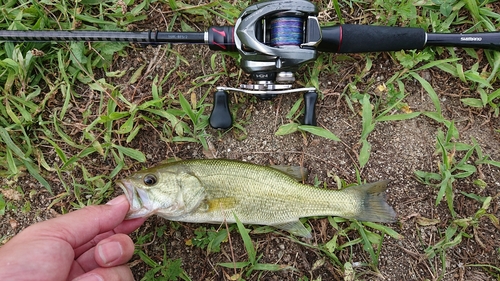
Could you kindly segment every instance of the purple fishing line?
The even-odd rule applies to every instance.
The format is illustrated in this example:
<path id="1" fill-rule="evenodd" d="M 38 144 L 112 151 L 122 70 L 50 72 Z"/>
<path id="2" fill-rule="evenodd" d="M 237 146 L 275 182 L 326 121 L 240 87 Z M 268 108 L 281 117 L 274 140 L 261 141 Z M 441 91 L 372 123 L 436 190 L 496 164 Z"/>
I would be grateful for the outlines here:
<path id="1" fill-rule="evenodd" d="M 280 46 L 298 46 L 303 43 L 303 20 L 299 17 L 279 17 L 271 20 L 271 46 L 279 47 Z"/>

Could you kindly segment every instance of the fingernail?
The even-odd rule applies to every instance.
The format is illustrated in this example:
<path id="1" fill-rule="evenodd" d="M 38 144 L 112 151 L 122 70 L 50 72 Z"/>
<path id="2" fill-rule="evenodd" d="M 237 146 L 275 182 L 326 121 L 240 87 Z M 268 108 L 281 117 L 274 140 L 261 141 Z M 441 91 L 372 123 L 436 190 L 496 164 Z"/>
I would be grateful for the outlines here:
<path id="1" fill-rule="evenodd" d="M 105 264 L 109 264 L 115 261 L 120 258 L 123 254 L 123 250 L 121 244 L 118 242 L 107 242 L 109 243 L 100 244 L 97 246 L 97 250 L 100 257 L 104 263 Z"/>
<path id="2" fill-rule="evenodd" d="M 123 195 L 121 195 L 117 197 L 106 203 L 106 205 L 117 205 L 121 204 L 125 201 L 127 200 L 125 196 Z"/>
<path id="3" fill-rule="evenodd" d="M 86 274 L 82 276 L 78 277 L 72 280 L 75 281 L 104 281 L 104 279 L 99 275 L 95 273 L 89 273 L 91 274 Z"/>

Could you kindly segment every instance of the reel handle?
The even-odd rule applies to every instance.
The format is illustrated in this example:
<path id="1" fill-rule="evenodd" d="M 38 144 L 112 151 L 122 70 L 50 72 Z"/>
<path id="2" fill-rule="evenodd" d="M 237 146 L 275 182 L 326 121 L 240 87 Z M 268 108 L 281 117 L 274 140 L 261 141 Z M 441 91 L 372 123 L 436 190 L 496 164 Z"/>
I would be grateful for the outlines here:
<path id="1" fill-rule="evenodd" d="M 214 95 L 214 99 L 212 111 L 209 119 L 209 123 L 212 128 L 219 129 L 227 129 L 231 127 L 233 122 L 231 113 L 229 107 L 229 100 L 228 93 L 223 90 L 218 90 Z"/>

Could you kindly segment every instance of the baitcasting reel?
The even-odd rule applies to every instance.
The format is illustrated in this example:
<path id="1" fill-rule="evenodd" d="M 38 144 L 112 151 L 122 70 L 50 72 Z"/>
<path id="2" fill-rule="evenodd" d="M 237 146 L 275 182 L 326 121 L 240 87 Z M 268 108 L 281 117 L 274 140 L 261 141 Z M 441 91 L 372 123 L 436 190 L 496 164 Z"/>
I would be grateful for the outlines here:
<path id="1" fill-rule="evenodd" d="M 212 34 L 221 36 L 228 35 L 224 42 L 230 42 L 234 39 L 234 44 L 211 44 L 211 49 L 220 50 L 229 47 L 238 51 L 241 57 L 241 67 L 245 72 L 250 74 L 256 84 L 242 84 L 240 88 L 218 87 L 214 97 L 214 103 L 210 119 L 210 125 L 214 128 L 225 129 L 232 126 L 232 116 L 229 110 L 229 104 L 228 91 L 236 91 L 254 95 L 261 99 L 271 99 L 281 94 L 300 92 L 304 92 L 305 110 L 303 123 L 309 125 L 316 125 L 315 106 L 317 95 L 315 88 L 305 88 L 293 89 L 292 85 L 295 80 L 294 72 L 304 63 L 315 60 L 317 56 L 317 47 L 321 41 L 321 30 L 317 17 L 317 7 L 309 1 L 301 0 L 291 0 L 287 1 L 273 0 L 253 5 L 244 10 L 235 24 L 234 31 L 211 29 Z M 222 40 L 209 40 L 215 43 Z"/>
<path id="2" fill-rule="evenodd" d="M 0 30 L 0 41 L 32 42 L 51 41 L 98 41 L 131 42 L 155 45 L 169 43 L 196 44 L 208 44 L 211 50 L 239 52 L 241 59 L 241 66 L 244 71 L 250 74 L 255 83 L 242 85 L 238 88 L 218 87 L 214 97 L 214 103 L 209 124 L 216 129 L 226 129 L 232 127 L 232 115 L 229 109 L 228 91 L 236 91 L 254 95 L 262 99 L 271 99 L 281 94 L 303 92 L 305 107 L 303 124 L 316 125 L 315 108 L 317 93 L 315 88 L 303 88 L 293 89 L 294 73 L 302 64 L 317 59 L 317 52 L 348 53 L 378 52 L 421 49 L 427 46 L 445 46 L 488 49 L 500 51 L 500 32 L 490 32 L 459 34 L 449 33 L 427 33 L 421 28 L 360 25 L 347 24 L 325 27 L 320 27 L 317 17 L 318 11 L 315 5 L 306 0 L 269 0 L 252 5 L 243 11 L 234 26 L 212 26 L 205 32 L 162 32 L 156 31 L 134 32 L 66 30 L 51 31 L 41 30 L 32 31 Z"/>

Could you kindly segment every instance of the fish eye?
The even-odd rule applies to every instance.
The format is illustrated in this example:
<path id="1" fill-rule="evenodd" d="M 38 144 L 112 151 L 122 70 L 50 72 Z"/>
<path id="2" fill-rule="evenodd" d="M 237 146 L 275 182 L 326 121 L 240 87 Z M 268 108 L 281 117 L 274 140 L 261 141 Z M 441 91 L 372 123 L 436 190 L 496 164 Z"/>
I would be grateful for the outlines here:
<path id="1" fill-rule="evenodd" d="M 143 180 L 144 184 L 148 185 L 146 186 L 151 186 L 157 183 L 157 179 L 155 175 L 151 174 L 149 174 L 145 176 Z"/>

